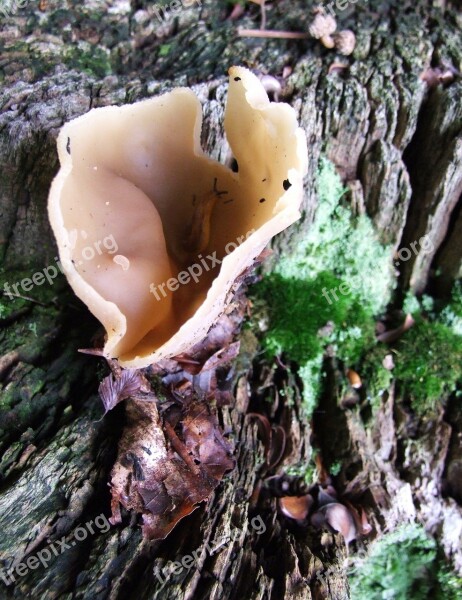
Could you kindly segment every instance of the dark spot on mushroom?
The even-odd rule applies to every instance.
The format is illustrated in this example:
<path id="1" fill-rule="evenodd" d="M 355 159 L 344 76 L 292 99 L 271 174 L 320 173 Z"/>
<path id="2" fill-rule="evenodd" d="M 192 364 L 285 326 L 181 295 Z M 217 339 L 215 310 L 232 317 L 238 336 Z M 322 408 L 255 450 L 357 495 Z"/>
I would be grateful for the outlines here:
<path id="1" fill-rule="evenodd" d="M 283 187 L 286 192 L 291 186 L 292 185 L 288 179 L 287 179 L 283 181 Z"/>
<path id="2" fill-rule="evenodd" d="M 67 139 L 66 150 L 70 156 L 71 153 L 70 146 L 70 139 L 69 137 Z"/>
<path id="3" fill-rule="evenodd" d="M 239 169 L 237 160 L 234 158 L 233 157 L 231 164 L 231 170 L 236 173 L 238 173 Z"/>
<path id="4" fill-rule="evenodd" d="M 266 181 L 266 178 L 265 178 L 261 181 L 264 182 Z"/>
<path id="5" fill-rule="evenodd" d="M 242 79 L 240 77 L 236 77 L 235 76 L 234 81 L 239 81 Z"/>
<path id="6" fill-rule="evenodd" d="M 213 192 L 219 197 L 222 195 L 224 195 L 228 194 L 228 191 L 224 190 L 218 190 L 217 185 L 217 178 L 214 178 Z"/>
<path id="7" fill-rule="evenodd" d="M 263 203 L 267 200 L 265 198 L 261 198 L 259 201 L 261 203 Z"/>

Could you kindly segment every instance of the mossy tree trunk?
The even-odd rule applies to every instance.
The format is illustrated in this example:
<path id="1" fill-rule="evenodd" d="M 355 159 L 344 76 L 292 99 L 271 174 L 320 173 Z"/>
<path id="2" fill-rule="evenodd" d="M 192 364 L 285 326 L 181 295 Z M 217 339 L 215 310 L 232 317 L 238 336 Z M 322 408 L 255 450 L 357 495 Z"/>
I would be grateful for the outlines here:
<path id="1" fill-rule="evenodd" d="M 283 81 L 282 99 L 294 105 L 308 137 L 309 161 L 303 218 L 274 242 L 275 256 L 289 252 L 310 226 L 316 208 L 315 173 L 322 153 L 336 165 L 358 210 L 365 209 L 375 223 L 382 241 L 398 249 L 427 234 L 434 240 L 434 251 L 421 253 L 402 263 L 401 287 L 446 293 L 461 267 L 462 119 L 462 83 L 457 73 L 444 84 L 430 86 L 421 77 L 430 68 L 462 67 L 460 40 L 461 17 L 454 10 L 423 1 L 414 5 L 369 1 L 338 13 L 341 26 L 354 29 L 358 43 L 353 57 L 341 58 L 314 41 L 256 40 L 236 37 L 235 23 L 225 19 L 228 7 L 215 1 L 191 6 L 166 23 L 158 23 L 150 3 L 108 1 L 103 6 L 76 2 L 31 3 L 3 21 L 1 38 L 0 145 L 0 249 L 3 283 L 14 284 L 55 263 L 56 250 L 46 216 L 48 187 L 58 166 L 54 141 L 61 124 L 93 107 L 132 102 L 178 85 L 193 85 L 204 105 L 203 145 L 215 159 L 227 160 L 222 128 L 227 67 L 241 63 L 279 77 L 288 65 L 293 73 Z M 207 504 L 182 521 L 166 540 L 150 544 L 143 541 L 135 515 L 125 515 L 123 525 L 91 536 L 5 587 L 0 580 L 0 598 L 349 598 L 346 571 L 328 567 L 342 564 L 346 551 L 342 536 L 327 535 L 309 526 L 298 527 L 277 513 L 277 499 L 269 493 L 254 493 L 264 478 L 309 459 L 311 438 L 314 434 L 326 465 L 343 462 L 336 484 L 342 496 L 364 507 L 377 533 L 416 516 L 439 538 L 447 554 L 462 568 L 460 543 L 461 509 L 452 498 L 441 498 L 442 479 L 451 464 L 460 464 L 461 420 L 453 406 L 424 421 L 404 409 L 390 391 L 373 423 L 366 411 L 339 407 L 335 359 L 330 362 L 330 381 L 312 424 L 302 414 L 298 378 L 290 371 L 262 359 L 255 339 L 245 331 L 241 336 L 241 353 L 235 367 L 235 404 L 222 410 L 223 424 L 235 433 L 237 467 L 223 481 Z M 58 276 L 53 282 L 20 293 L 32 300 L 3 298 L 0 324 L 1 436 L 0 558 L 7 568 L 75 530 L 101 513 L 110 514 L 109 477 L 124 424 L 123 404 L 104 417 L 96 386 L 106 371 L 97 358 L 78 355 L 77 348 L 88 347 L 99 327 Z M 268 470 L 255 423 L 245 415 L 249 412 L 263 412 L 287 431 L 286 453 L 275 471 Z M 268 28 L 307 29 L 311 14 L 305 3 L 281 0 L 267 11 Z M 197 564 L 161 583 L 153 571 L 199 549 Z M 211 556 L 206 545 L 237 528 L 240 540 Z M 265 406 L 265 398 L 284 388 L 293 390 L 294 403 Z M 251 6 L 239 24 L 259 27 L 258 7 Z M 250 523 L 260 514 L 267 530 L 259 535 Z"/>

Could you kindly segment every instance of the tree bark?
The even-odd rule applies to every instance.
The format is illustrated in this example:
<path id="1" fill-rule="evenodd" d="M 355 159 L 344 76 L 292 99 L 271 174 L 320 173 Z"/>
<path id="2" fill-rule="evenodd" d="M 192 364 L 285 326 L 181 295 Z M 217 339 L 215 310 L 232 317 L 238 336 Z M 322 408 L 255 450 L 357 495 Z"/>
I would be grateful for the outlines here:
<path id="1" fill-rule="evenodd" d="M 434 86 L 421 79 L 428 69 L 462 63 L 460 40 L 461 16 L 449 5 L 422 1 L 409 6 L 400 2 L 356 4 L 337 14 L 342 28 L 351 28 L 358 37 L 354 55 L 346 59 L 326 50 L 315 40 L 268 40 L 239 38 L 225 6 L 212 1 L 185 7 L 174 17 L 158 25 L 153 5 L 143 2 L 107 2 L 103 7 L 44 0 L 19 8 L 2 22 L 0 68 L 3 82 L 0 94 L 0 250 L 2 283 L 14 284 L 56 262 L 57 250 L 47 221 L 46 204 L 49 187 L 58 166 L 55 140 L 61 124 L 93 107 L 134 102 L 180 85 L 192 85 L 204 105 L 203 147 L 215 159 L 227 161 L 228 148 L 222 131 L 227 68 L 236 63 L 279 76 L 288 65 L 293 73 L 283 80 L 282 99 L 294 106 L 308 138 L 309 160 L 302 219 L 276 239 L 267 270 L 280 254 L 289 252 L 309 228 L 317 205 L 315 176 L 321 154 L 327 154 L 350 189 L 353 204 L 370 215 L 382 240 L 396 250 L 427 234 L 434 242 L 434 252 L 420 253 L 402 265 L 400 288 L 446 294 L 461 268 L 462 120 L 460 73 Z M 377 535 L 415 516 L 437 537 L 458 570 L 462 570 L 462 510 L 453 498 L 442 498 L 441 487 L 446 470 L 461 459 L 457 437 L 462 430 L 459 413 L 452 405 L 427 422 L 405 411 L 392 388 L 373 421 L 361 410 L 340 408 L 336 359 L 329 359 L 329 387 L 311 424 L 302 413 L 300 385 L 294 371 L 261 358 L 254 336 L 245 330 L 240 333 L 241 351 L 234 370 L 234 403 L 220 411 L 223 428 L 233 431 L 237 464 L 204 505 L 180 522 L 164 541 L 144 542 L 135 514 L 125 514 L 121 525 L 98 531 L 6 586 L 0 581 L 0 598 L 228 598 L 348 599 L 350 586 L 342 563 L 347 551 L 342 537 L 295 524 L 278 513 L 277 498 L 268 488 L 268 478 L 310 458 L 312 437 L 317 439 L 325 465 L 343 461 L 337 484 L 343 498 L 364 507 Z M 125 407 L 121 404 L 104 417 L 96 386 L 106 370 L 98 359 L 76 353 L 78 348 L 89 347 L 98 325 L 59 277 L 51 286 L 34 287 L 29 299 L 11 300 L 4 294 L 0 336 L 0 428 L 2 493 L 0 497 L 0 564 L 7 569 L 64 537 L 69 541 L 75 528 L 111 511 L 108 483 L 124 426 Z M 287 444 L 281 461 L 271 470 L 251 412 L 261 412 L 287 432 Z M 307 30 L 310 16 L 305 3 L 280 1 L 267 10 L 268 29 Z M 196 551 L 199 555 L 193 567 L 164 578 L 155 571 Z M 259 8 L 251 6 L 238 24 L 246 27 L 259 27 Z M 294 403 L 282 403 L 280 389 L 291 389 Z M 215 554 L 209 550 L 217 538 L 228 539 Z M 255 517 L 261 517 L 267 530 L 257 532 Z M 229 543 L 230 532 L 238 530 L 238 540 Z M 264 397 L 278 398 L 268 409 Z"/>

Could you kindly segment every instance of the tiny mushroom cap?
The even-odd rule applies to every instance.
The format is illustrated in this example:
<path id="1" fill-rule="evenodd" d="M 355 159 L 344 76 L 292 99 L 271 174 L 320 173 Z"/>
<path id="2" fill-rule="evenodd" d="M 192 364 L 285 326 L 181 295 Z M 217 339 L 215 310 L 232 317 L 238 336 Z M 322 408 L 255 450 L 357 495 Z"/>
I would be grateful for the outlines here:
<path id="1" fill-rule="evenodd" d="M 337 25 L 335 18 L 331 15 L 327 15 L 320 11 L 315 17 L 309 28 L 309 32 L 312 37 L 320 40 L 326 48 L 334 48 L 334 41 L 331 36 L 336 31 Z"/>
<path id="2" fill-rule="evenodd" d="M 299 496 L 287 496 L 279 498 L 279 506 L 281 511 L 285 516 L 302 522 L 308 515 L 310 509 L 314 501 L 310 494 Z"/>
<path id="3" fill-rule="evenodd" d="M 241 66 L 229 69 L 230 78 L 224 126 L 227 138 L 238 166 L 238 173 L 205 155 L 200 144 L 202 117 L 200 102 L 191 89 L 178 88 L 166 94 L 130 105 L 96 108 L 64 125 L 58 137 L 58 151 L 61 167 L 51 186 L 48 203 L 49 217 L 57 241 L 62 267 L 72 288 L 105 327 L 107 336 L 103 352 L 107 358 L 117 358 L 122 366 L 138 368 L 181 354 L 202 340 L 229 303 L 236 281 L 249 268 L 271 239 L 300 217 L 299 207 L 303 196 L 303 177 L 307 170 L 307 147 L 305 133 L 298 125 L 295 110 L 286 104 L 270 102 L 262 84 L 254 74 Z"/>
<path id="4" fill-rule="evenodd" d="M 354 33 L 350 30 L 342 30 L 334 35 L 333 38 L 336 48 L 340 54 L 347 56 L 352 54 L 355 48 L 356 44 L 356 38 Z"/>
<path id="5" fill-rule="evenodd" d="M 266 74 L 262 74 L 259 78 L 265 90 L 269 94 L 273 94 L 274 101 L 278 101 L 280 95 L 282 91 L 282 87 L 280 81 L 276 77 Z"/>
<path id="6" fill-rule="evenodd" d="M 356 539 L 357 535 L 357 531 L 353 517 L 347 507 L 342 504 L 335 502 L 325 505 L 312 515 L 311 522 L 316 528 L 321 528 L 327 525 L 333 530 L 342 534 L 347 544 Z"/>
<path id="7" fill-rule="evenodd" d="M 362 387 L 362 382 L 360 377 L 358 373 L 352 369 L 347 369 L 346 373 L 350 384 L 353 388 L 358 389 Z"/>

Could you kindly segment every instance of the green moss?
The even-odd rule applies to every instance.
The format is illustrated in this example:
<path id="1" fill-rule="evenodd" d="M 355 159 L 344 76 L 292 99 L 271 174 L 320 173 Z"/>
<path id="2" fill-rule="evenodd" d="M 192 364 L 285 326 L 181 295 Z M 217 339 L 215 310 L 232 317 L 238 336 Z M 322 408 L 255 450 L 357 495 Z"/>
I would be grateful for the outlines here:
<path id="1" fill-rule="evenodd" d="M 293 254 L 281 258 L 275 270 L 285 277 L 311 281 L 323 272 L 328 272 L 336 277 L 328 291 L 336 287 L 337 291 L 328 295 L 332 303 L 340 302 L 343 295 L 357 298 L 369 314 L 379 314 L 389 301 L 391 290 L 394 284 L 394 275 L 390 264 L 391 248 L 381 245 L 379 241 L 371 221 L 366 215 L 354 216 L 347 204 L 342 203 L 345 191 L 332 163 L 323 158 L 320 163 L 317 179 L 318 205 L 314 222 L 304 239 Z M 337 288 L 343 282 L 351 288 L 351 293 L 342 294 Z M 321 303 L 328 302 L 325 297 L 320 297 Z"/>
<path id="2" fill-rule="evenodd" d="M 455 335 L 462 335 L 462 279 L 455 282 L 453 287 L 451 301 L 441 312 L 439 316 L 439 320 L 450 328 Z"/>
<path id="3" fill-rule="evenodd" d="M 316 357 L 301 364 L 298 372 L 303 388 L 302 392 L 303 396 L 303 406 L 307 417 L 310 418 L 316 408 L 321 387 L 322 366 L 323 358 L 323 353 L 320 351 Z"/>
<path id="4" fill-rule="evenodd" d="M 396 379 L 402 396 L 409 400 L 414 410 L 421 415 L 432 411 L 450 394 L 458 391 L 458 386 L 462 380 L 462 365 L 460 361 L 462 350 L 462 281 L 457 281 L 454 286 L 450 302 L 444 306 L 441 300 L 436 300 L 426 294 L 418 298 L 408 292 L 403 303 L 403 312 L 414 317 L 416 324 L 391 346 L 378 345 L 375 351 L 368 354 L 361 368 L 367 385 L 368 395 L 372 402 L 376 401 L 381 388 L 390 384 L 392 376 Z M 395 366 L 391 373 L 383 369 L 382 362 L 386 354 L 392 352 Z"/>
<path id="5" fill-rule="evenodd" d="M 366 559 L 356 564 L 355 570 L 351 573 L 350 582 L 351 600 L 427 600 L 432 586 L 432 568 L 436 558 L 436 542 L 426 534 L 422 527 L 412 524 L 400 527 L 396 531 L 385 536 L 372 544 Z"/>
<path id="6" fill-rule="evenodd" d="M 322 295 L 322 289 L 338 286 L 338 278 L 328 272 L 322 272 L 314 279 L 304 280 L 293 277 L 285 277 L 278 273 L 272 273 L 264 279 L 254 292 L 260 300 L 268 299 L 268 315 L 270 322 L 270 328 L 265 339 L 265 347 L 271 354 L 280 354 L 284 352 L 294 361 L 301 363 L 318 356 L 325 343 L 325 339 L 318 335 L 318 330 L 330 321 L 345 327 L 358 321 L 352 317 L 356 311 L 360 311 L 362 321 L 368 317 L 353 296 L 340 296 L 337 302 L 328 303 Z M 352 340 L 357 339 L 358 335 L 349 336 L 346 332 L 343 336 L 329 334 L 329 341 L 337 340 L 341 348 L 344 341 L 354 347 Z M 346 354 L 355 353 L 355 348 L 350 347 Z"/>
<path id="7" fill-rule="evenodd" d="M 342 202 L 345 191 L 333 165 L 326 160 L 322 160 L 319 167 L 317 188 L 319 201 L 314 223 L 293 253 L 280 259 L 274 271 L 263 279 L 253 292 L 256 305 L 265 307 L 263 311 L 269 324 L 262 344 L 270 355 L 283 354 L 300 365 L 299 373 L 304 389 L 303 395 L 306 411 L 310 416 L 316 405 L 319 390 L 323 354 L 328 344 L 337 357 L 349 365 L 357 363 L 366 348 L 375 343 L 373 315 L 381 311 L 389 300 L 394 281 L 390 263 L 390 249 L 381 245 L 367 216 L 354 216 L 348 206 Z"/>
<path id="8" fill-rule="evenodd" d="M 159 56 L 162 57 L 168 56 L 171 50 L 172 45 L 170 44 L 161 44 L 159 48 Z"/>
<path id="9" fill-rule="evenodd" d="M 460 358 L 462 354 L 462 336 L 456 334 L 446 325 L 436 321 L 432 322 L 421 319 L 396 343 L 396 355 L 394 375 L 400 383 L 403 392 L 410 397 L 413 407 L 418 413 L 423 413 L 434 408 L 438 401 L 456 390 L 457 384 L 462 378 L 462 364 Z"/>
<path id="10" fill-rule="evenodd" d="M 43 268 L 38 269 L 32 264 L 29 269 L 17 269 L 5 270 L 0 267 L 0 294 L 3 294 L 1 298 L 1 307 L 0 318 L 7 318 L 12 314 L 26 307 L 30 307 L 34 304 L 27 298 L 31 298 L 39 303 L 46 304 L 53 304 L 56 296 L 62 292 L 68 287 L 64 276 L 60 273 L 53 279 L 51 285 L 46 280 L 40 285 L 34 285 L 31 290 L 27 292 L 23 290 L 20 284 L 23 280 L 31 278 L 35 272 L 40 272 Z M 20 296 L 16 296 L 13 287 L 16 283 Z M 8 294 L 11 294 L 11 298 Z"/>
<path id="11" fill-rule="evenodd" d="M 315 483 L 318 479 L 318 473 L 316 464 L 315 460 L 318 453 L 317 448 L 312 448 L 312 449 L 309 461 L 306 463 L 298 463 L 298 464 L 289 466 L 285 471 L 287 475 L 299 477 L 303 479 L 307 485 L 311 485 Z"/>
<path id="12" fill-rule="evenodd" d="M 362 378 L 365 388 L 367 398 L 374 410 L 378 409 L 380 405 L 382 394 L 389 389 L 393 379 L 393 371 L 387 369 L 383 366 L 383 362 L 387 354 L 391 353 L 390 349 L 386 346 L 382 344 L 378 344 L 370 348 L 362 361 L 360 369 Z"/>
<path id="13" fill-rule="evenodd" d="M 420 525 L 408 524 L 403 526 L 372 543 L 365 558 L 354 560 L 354 566 L 349 575 L 351 595 L 351 600 L 425 600 L 430 597 L 439 600 L 460 600 L 462 596 L 460 584 L 462 580 L 453 573 L 447 564 L 434 539 L 430 537 Z"/>
<path id="14" fill-rule="evenodd" d="M 341 472 L 342 466 L 342 462 L 340 461 L 335 461 L 330 465 L 329 469 L 329 473 L 335 477 L 336 476 Z"/>
<path id="15" fill-rule="evenodd" d="M 462 577 L 458 576 L 450 567 L 442 557 L 441 557 L 437 567 L 437 583 L 435 596 L 436 600 L 462 600 Z"/>
<path id="16" fill-rule="evenodd" d="M 455 284 L 450 303 L 443 307 L 428 296 L 417 298 L 407 294 L 403 308 L 415 316 L 416 324 L 391 347 L 375 342 L 374 319 L 388 303 L 394 282 L 390 264 L 390 248 L 381 245 L 367 216 L 355 217 L 344 201 L 344 190 L 333 166 L 325 160 L 321 160 L 317 185 L 319 202 L 313 225 L 293 253 L 280 259 L 275 268 L 253 291 L 255 304 L 265 316 L 267 323 L 263 346 L 270 355 L 281 355 L 298 364 L 306 413 L 310 417 L 316 407 L 322 383 L 322 361 L 327 345 L 348 367 L 359 368 L 369 401 L 376 409 L 380 404 L 381 396 L 395 378 L 402 395 L 410 400 L 414 409 L 420 414 L 433 410 L 439 401 L 456 390 L 462 378 L 462 364 L 459 359 L 462 354 L 462 282 Z M 383 360 L 390 351 L 396 367 L 391 371 L 384 368 Z"/>
<path id="17" fill-rule="evenodd" d="M 109 53 L 100 47 L 95 47 L 85 42 L 81 42 L 79 45 L 68 48 L 63 58 L 63 63 L 67 66 L 73 69 L 84 72 L 97 77 L 104 77 L 112 72 L 112 68 Z"/>

